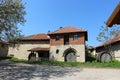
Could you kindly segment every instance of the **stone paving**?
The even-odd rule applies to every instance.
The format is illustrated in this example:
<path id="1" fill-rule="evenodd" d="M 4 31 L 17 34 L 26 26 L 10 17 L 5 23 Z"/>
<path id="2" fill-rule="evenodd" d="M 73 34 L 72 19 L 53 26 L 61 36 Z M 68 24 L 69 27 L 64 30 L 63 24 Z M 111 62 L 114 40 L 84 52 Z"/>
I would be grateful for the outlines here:
<path id="1" fill-rule="evenodd" d="M 0 80 L 37 80 L 35 79 L 42 80 L 47 80 L 55 78 L 55 80 L 58 76 L 60 78 L 66 76 L 70 76 L 74 75 L 74 72 L 79 72 L 81 71 L 80 67 L 79 69 L 68 67 L 51 66 L 41 65 L 32 65 L 20 63 L 15 63 L 8 60 L 2 60 L 4 61 L 0 61 Z"/>
<path id="2" fill-rule="evenodd" d="M 20 63 L 15 63 L 8 60 L 1 60 L 0 63 L 0 80 L 120 80 L 120 69 L 109 69 L 93 68 L 79 68 L 65 67 L 55 66 L 39 65 L 32 65 Z"/>

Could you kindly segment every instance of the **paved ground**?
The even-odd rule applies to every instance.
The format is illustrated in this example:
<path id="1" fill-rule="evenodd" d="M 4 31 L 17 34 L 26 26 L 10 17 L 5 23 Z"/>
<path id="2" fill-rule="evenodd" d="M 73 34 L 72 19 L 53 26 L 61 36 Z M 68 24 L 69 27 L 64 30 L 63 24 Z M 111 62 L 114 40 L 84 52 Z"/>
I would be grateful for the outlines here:
<path id="1" fill-rule="evenodd" d="M 4 61 L 0 61 L 0 80 L 120 80 L 120 69 L 104 69 L 98 68 L 100 69 L 96 68 L 77 68 L 65 67 L 53 66 L 37 65 L 31 65 L 19 63 L 14 63 L 7 60 L 2 60 Z"/>

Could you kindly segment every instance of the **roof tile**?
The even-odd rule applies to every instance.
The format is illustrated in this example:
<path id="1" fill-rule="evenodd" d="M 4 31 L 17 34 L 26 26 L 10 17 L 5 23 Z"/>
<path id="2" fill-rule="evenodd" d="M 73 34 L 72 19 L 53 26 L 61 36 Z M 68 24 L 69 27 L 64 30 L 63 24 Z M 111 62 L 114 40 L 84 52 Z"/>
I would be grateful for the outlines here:
<path id="1" fill-rule="evenodd" d="M 0 39 L 0 44 L 10 44 L 7 42 L 5 42 Z"/>
<path id="2" fill-rule="evenodd" d="M 87 31 L 77 28 L 76 28 L 72 26 L 67 26 L 63 28 L 61 28 L 53 32 L 48 33 L 49 35 L 52 34 L 59 34 L 68 33 L 81 32 L 87 32 Z"/>
<path id="3" fill-rule="evenodd" d="M 115 43 L 119 41 L 120 41 L 120 35 L 119 35 L 114 38 L 96 47 L 96 48 L 100 47 L 111 44 Z"/>
<path id="4" fill-rule="evenodd" d="M 50 49 L 51 48 L 47 48 L 35 47 L 37 48 L 33 48 L 27 51 L 49 51 Z"/>
<path id="5" fill-rule="evenodd" d="M 22 38 L 22 40 L 49 40 L 50 39 L 48 35 L 46 34 L 37 34 L 28 36 Z"/>

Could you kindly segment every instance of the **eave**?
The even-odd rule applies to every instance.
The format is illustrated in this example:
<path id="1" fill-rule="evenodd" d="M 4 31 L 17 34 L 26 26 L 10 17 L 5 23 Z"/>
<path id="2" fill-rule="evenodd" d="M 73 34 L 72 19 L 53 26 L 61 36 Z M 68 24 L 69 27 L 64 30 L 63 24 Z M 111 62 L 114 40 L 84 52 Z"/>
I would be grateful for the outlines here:
<path id="1" fill-rule="evenodd" d="M 119 3 L 116 7 L 107 21 L 106 24 L 108 27 L 111 27 L 115 24 L 120 24 L 120 1 Z"/>

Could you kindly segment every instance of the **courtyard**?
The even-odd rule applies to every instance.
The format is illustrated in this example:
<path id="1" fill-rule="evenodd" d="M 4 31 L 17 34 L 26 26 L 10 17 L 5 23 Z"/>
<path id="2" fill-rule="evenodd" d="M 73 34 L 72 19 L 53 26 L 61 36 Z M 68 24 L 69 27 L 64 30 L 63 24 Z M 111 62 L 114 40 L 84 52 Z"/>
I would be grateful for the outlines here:
<path id="1" fill-rule="evenodd" d="M 119 80 L 120 76 L 119 77 L 120 71 L 120 69 L 104 68 L 84 68 L 66 67 L 55 66 L 43 65 L 39 65 L 37 64 L 33 65 L 21 63 L 15 63 L 8 60 L 1 60 L 0 63 L 0 80 L 57 80 L 55 79 L 60 80 L 89 80 L 87 79 L 92 80 Z"/>

